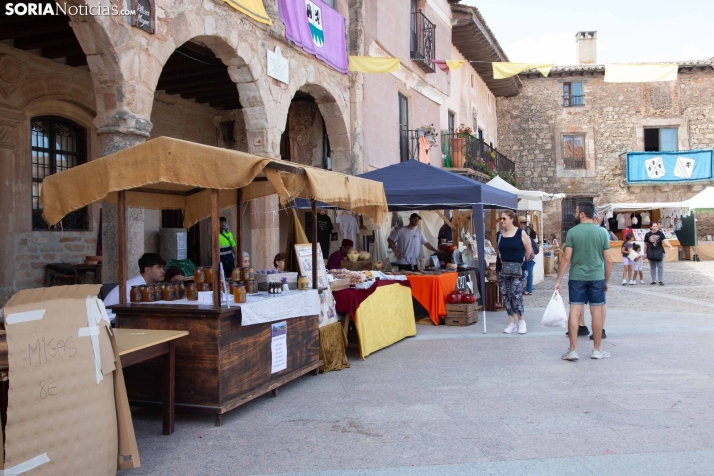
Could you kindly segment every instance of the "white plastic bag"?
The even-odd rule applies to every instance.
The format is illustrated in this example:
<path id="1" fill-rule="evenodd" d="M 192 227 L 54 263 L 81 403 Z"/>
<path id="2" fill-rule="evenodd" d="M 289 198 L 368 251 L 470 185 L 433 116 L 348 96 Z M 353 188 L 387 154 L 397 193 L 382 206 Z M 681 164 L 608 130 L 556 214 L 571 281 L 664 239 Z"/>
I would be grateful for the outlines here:
<path id="1" fill-rule="evenodd" d="M 567 327 L 568 318 L 563 301 L 562 297 L 558 291 L 555 291 L 544 313 L 542 320 L 542 326 L 551 327 Z"/>

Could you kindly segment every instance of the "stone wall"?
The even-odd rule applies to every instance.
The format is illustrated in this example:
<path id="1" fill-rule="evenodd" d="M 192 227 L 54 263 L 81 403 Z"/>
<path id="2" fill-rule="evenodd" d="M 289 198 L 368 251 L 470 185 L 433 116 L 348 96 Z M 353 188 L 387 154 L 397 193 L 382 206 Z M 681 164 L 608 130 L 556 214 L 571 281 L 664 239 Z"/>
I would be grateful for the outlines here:
<path id="1" fill-rule="evenodd" d="M 289 138 L 290 160 L 297 163 L 322 168 L 323 136 L 324 121 L 317 104 L 311 101 L 299 100 L 292 103 L 288 113 L 287 129 Z"/>
<path id="2" fill-rule="evenodd" d="M 153 126 L 150 138 L 165 136 L 202 144 L 214 146 L 218 145 L 217 131 L 213 121 L 219 112 L 215 109 L 175 95 L 169 95 L 162 91 L 156 91 L 151 116 L 151 122 Z"/>
<path id="3" fill-rule="evenodd" d="M 624 152 L 643 150 L 643 130 L 645 126 L 678 126 L 679 150 L 714 149 L 714 71 L 710 68 L 679 73 L 677 81 L 670 83 L 604 83 L 602 75 L 530 79 L 522 77 L 523 86 L 519 96 L 497 99 L 499 150 L 516 163 L 516 172 L 520 188 L 556 193 L 562 192 L 571 197 L 592 197 L 597 205 L 613 202 L 653 202 L 678 201 L 690 198 L 711 183 L 631 186 L 626 183 Z M 562 150 L 562 136 L 569 133 L 585 134 L 586 170 L 568 170 L 563 167 Z M 562 107 L 563 83 L 567 81 L 582 81 L 586 105 L 578 107 Z M 561 233 L 554 216 L 560 213 L 559 201 L 554 203 L 557 209 L 548 211 L 553 220 L 544 222 L 546 233 Z M 707 229 L 710 225 L 708 216 L 699 220 L 700 229 Z"/>

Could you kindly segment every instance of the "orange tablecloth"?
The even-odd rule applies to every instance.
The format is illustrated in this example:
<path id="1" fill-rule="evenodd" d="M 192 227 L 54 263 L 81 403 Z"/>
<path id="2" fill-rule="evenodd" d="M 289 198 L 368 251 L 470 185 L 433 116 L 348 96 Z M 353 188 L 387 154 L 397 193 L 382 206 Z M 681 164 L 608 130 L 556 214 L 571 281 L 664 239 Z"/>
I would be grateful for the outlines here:
<path id="1" fill-rule="evenodd" d="M 458 276 L 458 272 L 448 272 L 437 276 L 420 276 L 408 275 L 407 278 L 410 282 L 412 295 L 428 312 L 430 318 L 435 325 L 439 325 L 439 318 L 446 315 L 445 302 L 445 296 L 455 290 Z"/>

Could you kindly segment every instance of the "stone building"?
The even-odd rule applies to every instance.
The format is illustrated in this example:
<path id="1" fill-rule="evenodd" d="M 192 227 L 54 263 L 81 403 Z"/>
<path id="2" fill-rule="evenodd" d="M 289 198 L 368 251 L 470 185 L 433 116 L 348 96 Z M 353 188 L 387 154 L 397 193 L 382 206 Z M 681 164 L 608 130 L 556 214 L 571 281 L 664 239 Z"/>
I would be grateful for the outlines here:
<path id="1" fill-rule="evenodd" d="M 258 22 L 219 0 L 156 3 L 150 32 L 133 26 L 126 16 L 115 14 L 81 14 L 76 7 L 86 4 L 80 0 L 67 1 L 67 14 L 57 10 L 42 16 L 4 15 L 0 19 L 0 305 L 19 289 L 43 285 L 44 264 L 55 262 L 77 263 L 96 253 L 101 204 L 94 204 L 67 217 L 61 229 L 48 230 L 42 219 L 38 201 L 42 177 L 162 135 L 214 146 L 235 148 L 268 157 L 319 165 L 328 150 L 333 170 L 352 173 L 352 130 L 349 78 L 287 41 L 276 0 L 263 1 L 273 26 Z M 281 247 L 280 219 L 276 197 L 252 201 L 243 223 L 246 244 L 256 266 L 266 267 Z M 145 251 L 157 251 L 158 229 L 178 221 L 169 213 L 129 208 L 128 215 L 129 276 L 134 275 L 137 258 Z M 103 282 L 116 282 L 116 208 L 105 205 L 102 211 Z M 266 76 L 267 52 L 278 48 L 289 62 L 289 83 Z M 333 7 L 349 21 L 347 0 L 327 0 L 328 8 Z M 197 225 L 193 239 L 207 243 L 206 223 Z M 224 211 L 235 228 L 235 210 Z M 125 2 L 104 2 L 121 8 Z"/>
<path id="2" fill-rule="evenodd" d="M 714 148 L 714 71 L 710 60 L 680 62 L 677 81 L 648 83 L 604 83 L 604 65 L 595 64 L 595 32 L 582 32 L 578 36 L 589 33 L 586 48 L 581 48 L 581 63 L 574 66 L 555 66 L 546 79 L 533 69 L 520 74 L 522 86 L 517 96 L 497 98 L 500 149 L 516 163 L 518 181 L 520 188 L 567 194 L 569 200 L 545 207 L 544 233 L 560 235 L 570 226 L 567 215 L 572 213 L 573 200 L 591 199 L 597 204 L 616 202 L 655 202 L 678 201 L 690 198 L 711 183 L 633 185 L 626 183 L 625 160 L 626 152 L 645 151 L 645 137 L 657 136 L 656 130 L 666 130 L 670 141 L 677 142 L 666 149 L 664 144 L 648 144 L 647 150 L 689 150 Z M 697 222 L 699 236 L 714 233 L 714 217 L 702 214 Z"/>

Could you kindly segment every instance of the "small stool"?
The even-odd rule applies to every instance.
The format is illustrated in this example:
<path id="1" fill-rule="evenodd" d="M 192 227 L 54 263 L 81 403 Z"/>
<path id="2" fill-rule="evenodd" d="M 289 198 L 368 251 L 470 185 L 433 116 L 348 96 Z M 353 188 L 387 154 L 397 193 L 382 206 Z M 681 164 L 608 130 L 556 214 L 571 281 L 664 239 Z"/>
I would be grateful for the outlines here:
<path id="1" fill-rule="evenodd" d="M 76 284 L 77 279 L 77 275 L 72 264 L 66 263 L 53 263 L 45 265 L 45 286 L 48 287 L 56 285 L 63 279 L 72 281 L 71 284 Z"/>

